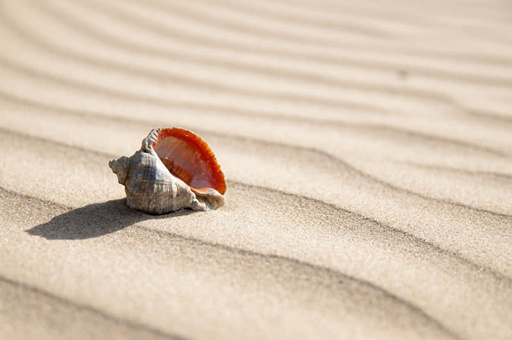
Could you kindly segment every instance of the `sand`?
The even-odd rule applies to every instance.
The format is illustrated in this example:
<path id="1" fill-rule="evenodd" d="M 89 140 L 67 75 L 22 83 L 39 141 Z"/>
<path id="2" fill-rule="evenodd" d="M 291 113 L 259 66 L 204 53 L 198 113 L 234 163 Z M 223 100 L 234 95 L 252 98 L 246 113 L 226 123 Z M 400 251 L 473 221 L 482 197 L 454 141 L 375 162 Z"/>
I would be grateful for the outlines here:
<path id="1" fill-rule="evenodd" d="M 196 1 L 4 0 L 0 5 L 0 339 L 512 339 L 512 3 L 500 0 L 437 1 L 254 1 L 200 0 Z M 213 148 L 228 180 L 227 204 L 221 209 L 203 213 L 183 211 L 158 217 L 127 209 L 124 190 L 107 165 L 110 159 L 133 154 L 152 127 L 182 126 L 199 133 Z"/>

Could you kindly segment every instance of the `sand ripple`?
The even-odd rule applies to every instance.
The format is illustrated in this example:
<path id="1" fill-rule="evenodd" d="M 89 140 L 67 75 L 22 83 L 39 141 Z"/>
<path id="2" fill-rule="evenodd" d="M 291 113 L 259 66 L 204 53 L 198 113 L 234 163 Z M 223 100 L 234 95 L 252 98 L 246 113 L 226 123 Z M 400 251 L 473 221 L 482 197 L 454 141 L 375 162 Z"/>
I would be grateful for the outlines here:
<path id="1" fill-rule="evenodd" d="M 301 338 L 400 339 L 511 339 L 512 302 L 512 66 L 511 5 L 505 1 L 431 2 L 385 2 L 250 1 L 202 0 L 194 1 L 5 0 L 0 3 L 0 148 L 4 150 L 0 159 L 0 337 L 10 339 L 197 339 L 292 339 Z M 156 218 L 126 209 L 124 194 L 107 165 L 109 158 L 133 154 L 148 131 L 156 126 L 182 126 L 198 132 L 213 147 L 228 179 L 227 206 L 211 213 L 180 212 Z"/>

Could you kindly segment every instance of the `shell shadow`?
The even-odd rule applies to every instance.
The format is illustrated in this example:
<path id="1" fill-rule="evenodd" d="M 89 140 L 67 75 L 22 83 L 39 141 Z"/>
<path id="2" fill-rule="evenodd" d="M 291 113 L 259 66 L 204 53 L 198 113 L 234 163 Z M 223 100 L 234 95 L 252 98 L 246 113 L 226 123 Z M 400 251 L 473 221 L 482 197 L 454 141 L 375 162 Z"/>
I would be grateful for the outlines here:
<path id="1" fill-rule="evenodd" d="M 194 212 L 189 210 L 184 210 L 169 214 L 163 215 L 151 215 L 129 209 L 125 204 L 125 199 L 122 199 L 92 204 L 69 211 L 53 218 L 49 221 L 34 227 L 26 231 L 30 235 L 43 237 L 49 240 L 76 240 L 94 238 L 118 231 L 137 223 L 149 219 L 163 219 L 186 215 Z"/>

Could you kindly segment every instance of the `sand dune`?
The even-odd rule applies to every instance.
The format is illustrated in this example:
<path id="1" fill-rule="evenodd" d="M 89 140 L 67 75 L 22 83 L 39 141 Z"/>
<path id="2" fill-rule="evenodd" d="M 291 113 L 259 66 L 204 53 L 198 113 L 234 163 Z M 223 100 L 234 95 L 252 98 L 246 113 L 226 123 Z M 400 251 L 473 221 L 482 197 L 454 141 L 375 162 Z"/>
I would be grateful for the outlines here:
<path id="1" fill-rule="evenodd" d="M 280 1 L 111 1 L 0 1 L 0 149 L 0 339 L 343 339 L 512 339 L 512 110 L 512 5 L 507 1 L 386 1 L 382 2 Z M 108 167 L 108 159 L 132 154 L 152 127 L 180 126 L 196 131 L 212 146 L 228 180 L 227 205 L 204 214 L 184 211 L 156 217 L 127 209 L 122 188 Z"/>

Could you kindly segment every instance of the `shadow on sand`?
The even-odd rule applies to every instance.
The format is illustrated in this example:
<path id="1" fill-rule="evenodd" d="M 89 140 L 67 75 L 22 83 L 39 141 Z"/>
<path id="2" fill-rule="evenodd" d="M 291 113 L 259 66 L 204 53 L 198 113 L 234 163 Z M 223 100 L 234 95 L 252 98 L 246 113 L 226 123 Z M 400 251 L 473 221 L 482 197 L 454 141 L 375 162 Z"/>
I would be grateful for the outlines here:
<path id="1" fill-rule="evenodd" d="M 125 199 L 115 200 L 100 203 L 92 204 L 79 208 L 70 211 L 55 217 L 50 221 L 26 231 L 31 235 L 43 237 L 50 240 L 67 240 L 86 239 L 98 237 L 118 231 L 136 223 L 149 219 L 160 219 L 186 215 L 194 211 L 186 210 L 164 215 L 151 215 L 129 209 L 125 204 Z"/>

